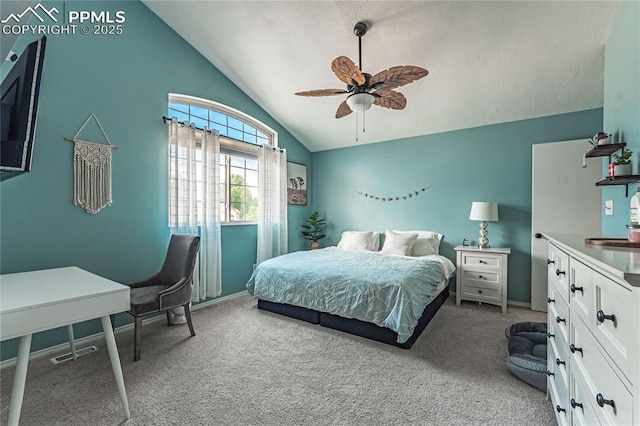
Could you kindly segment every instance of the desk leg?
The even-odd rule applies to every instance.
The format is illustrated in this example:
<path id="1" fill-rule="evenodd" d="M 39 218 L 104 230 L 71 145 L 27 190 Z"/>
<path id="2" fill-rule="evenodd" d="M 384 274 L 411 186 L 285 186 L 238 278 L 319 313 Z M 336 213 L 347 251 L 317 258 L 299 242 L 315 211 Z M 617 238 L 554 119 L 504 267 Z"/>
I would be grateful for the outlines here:
<path id="1" fill-rule="evenodd" d="M 15 370 L 9 411 L 8 426 L 18 426 L 24 393 L 29 358 L 32 333 L 24 336 L 20 337 L 16 367 Z"/>
<path id="2" fill-rule="evenodd" d="M 73 324 L 69 324 L 67 327 L 67 331 L 71 352 L 74 360 L 77 360 L 77 357 L 75 343 L 74 335 Z"/>
<path id="3" fill-rule="evenodd" d="M 123 376 L 116 343 L 109 315 L 101 317 L 102 324 L 110 359 L 117 386 L 120 394 L 122 403 L 126 418 L 129 419 L 131 418 L 127 399 Z"/>

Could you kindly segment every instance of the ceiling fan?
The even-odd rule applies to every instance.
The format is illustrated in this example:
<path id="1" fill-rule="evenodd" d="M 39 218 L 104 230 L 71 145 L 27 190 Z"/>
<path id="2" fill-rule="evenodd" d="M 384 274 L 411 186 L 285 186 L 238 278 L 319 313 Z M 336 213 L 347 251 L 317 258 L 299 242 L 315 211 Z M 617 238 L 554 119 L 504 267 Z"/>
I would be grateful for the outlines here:
<path id="1" fill-rule="evenodd" d="M 334 116 L 338 119 L 355 112 L 364 112 L 374 105 L 392 109 L 401 110 L 406 108 L 407 99 L 402 93 L 392 90 L 422 78 L 428 74 L 428 70 L 415 66 L 396 66 L 372 75 L 362 72 L 362 56 L 361 41 L 368 28 L 364 22 L 358 22 L 354 28 L 354 34 L 358 37 L 359 45 L 359 67 L 350 59 L 345 56 L 339 56 L 332 61 L 331 68 L 337 77 L 347 85 L 347 89 L 323 89 L 298 92 L 294 95 L 314 97 L 350 94 L 339 106 Z"/>

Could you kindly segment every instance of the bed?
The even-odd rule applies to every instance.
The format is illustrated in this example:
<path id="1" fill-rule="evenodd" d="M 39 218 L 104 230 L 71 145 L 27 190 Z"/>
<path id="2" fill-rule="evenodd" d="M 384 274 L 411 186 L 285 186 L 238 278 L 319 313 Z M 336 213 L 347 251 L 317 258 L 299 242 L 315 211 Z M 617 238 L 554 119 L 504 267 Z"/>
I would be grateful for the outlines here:
<path id="1" fill-rule="evenodd" d="M 378 252 L 379 234 L 368 231 L 357 233 L 357 245 L 343 234 L 337 247 L 291 253 L 264 261 L 256 268 L 247 284 L 247 289 L 258 301 L 258 308 L 339 330 L 407 349 L 411 347 L 449 295 L 448 283 L 456 268 L 451 261 L 438 253 L 441 234 L 425 231 L 386 231 L 384 248 Z"/>

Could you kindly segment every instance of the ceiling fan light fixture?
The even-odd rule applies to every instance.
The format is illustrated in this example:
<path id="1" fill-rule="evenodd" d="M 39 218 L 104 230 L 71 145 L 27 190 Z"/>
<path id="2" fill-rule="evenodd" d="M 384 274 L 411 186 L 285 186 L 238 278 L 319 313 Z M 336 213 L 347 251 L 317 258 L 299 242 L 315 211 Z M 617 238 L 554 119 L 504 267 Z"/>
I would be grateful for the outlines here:
<path id="1" fill-rule="evenodd" d="M 372 94 L 364 92 L 350 95 L 346 100 L 346 102 L 350 109 L 354 112 L 363 112 L 369 110 L 374 102 L 375 98 Z"/>

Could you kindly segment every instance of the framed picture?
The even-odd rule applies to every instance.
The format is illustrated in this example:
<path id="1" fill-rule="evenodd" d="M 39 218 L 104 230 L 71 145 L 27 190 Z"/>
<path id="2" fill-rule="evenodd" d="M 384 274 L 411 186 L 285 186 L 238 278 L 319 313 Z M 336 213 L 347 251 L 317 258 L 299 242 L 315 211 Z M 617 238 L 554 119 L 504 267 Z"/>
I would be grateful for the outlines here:
<path id="1" fill-rule="evenodd" d="M 300 205 L 307 206 L 307 166 L 305 165 L 293 162 L 287 162 L 287 197 L 289 205 Z"/>

